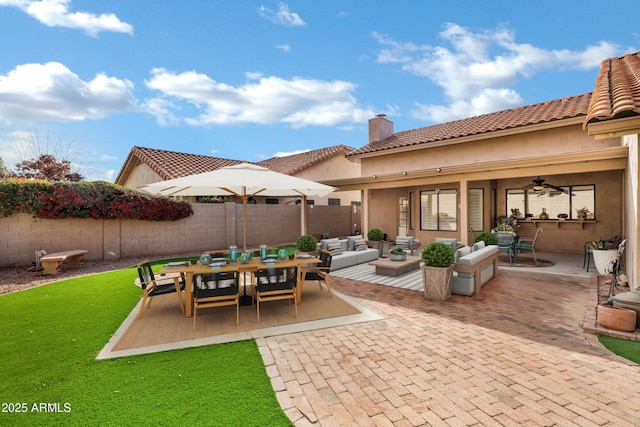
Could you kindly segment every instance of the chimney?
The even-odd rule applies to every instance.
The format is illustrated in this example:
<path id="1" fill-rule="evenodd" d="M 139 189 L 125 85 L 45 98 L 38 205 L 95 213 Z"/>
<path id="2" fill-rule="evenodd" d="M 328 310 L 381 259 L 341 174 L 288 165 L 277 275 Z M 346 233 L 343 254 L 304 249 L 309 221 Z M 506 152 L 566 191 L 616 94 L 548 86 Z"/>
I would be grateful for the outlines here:
<path id="1" fill-rule="evenodd" d="M 387 119 L 385 114 L 377 114 L 376 117 L 369 120 L 369 143 L 385 139 L 393 135 L 393 123 Z"/>

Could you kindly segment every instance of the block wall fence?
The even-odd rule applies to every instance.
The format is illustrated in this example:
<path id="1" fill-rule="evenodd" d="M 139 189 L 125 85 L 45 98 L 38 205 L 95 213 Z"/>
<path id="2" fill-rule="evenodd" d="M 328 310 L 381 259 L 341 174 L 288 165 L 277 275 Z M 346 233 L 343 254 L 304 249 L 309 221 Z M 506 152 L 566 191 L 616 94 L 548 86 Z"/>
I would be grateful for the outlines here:
<path id="1" fill-rule="evenodd" d="M 31 266 L 35 261 L 35 250 L 44 250 L 50 253 L 66 250 L 85 249 L 90 252 L 84 259 L 93 260 L 112 260 L 130 257 L 155 257 L 191 253 L 198 255 L 206 250 L 227 248 L 233 244 L 243 248 L 244 210 L 242 204 L 229 203 L 221 204 L 209 204 L 193 203 L 194 216 L 176 221 L 100 220 L 92 219 L 49 219 L 35 218 L 27 214 L 19 214 L 0 218 L 0 266 Z M 256 247 L 263 243 L 277 245 L 294 243 L 301 233 L 300 205 L 283 205 L 249 204 L 246 208 L 247 247 Z M 307 210 L 307 232 L 319 238 L 324 232 L 333 237 L 343 237 L 360 228 L 361 220 L 360 207 L 348 206 L 318 206 L 308 205 Z"/>

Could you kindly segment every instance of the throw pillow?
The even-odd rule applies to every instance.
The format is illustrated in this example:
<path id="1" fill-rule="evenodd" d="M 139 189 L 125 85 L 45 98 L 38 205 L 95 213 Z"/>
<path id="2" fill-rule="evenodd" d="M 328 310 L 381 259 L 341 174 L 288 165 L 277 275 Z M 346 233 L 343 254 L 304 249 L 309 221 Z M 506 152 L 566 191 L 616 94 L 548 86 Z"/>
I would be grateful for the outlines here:
<path id="1" fill-rule="evenodd" d="M 475 243 L 474 244 L 472 250 L 474 252 L 485 247 L 485 242 L 483 241 L 479 241 Z"/>
<path id="2" fill-rule="evenodd" d="M 461 248 L 456 251 L 456 256 L 455 260 L 456 262 L 459 261 L 460 258 L 469 254 L 472 252 L 471 247 L 466 246 L 462 248 Z"/>
<path id="3" fill-rule="evenodd" d="M 367 249 L 367 245 L 366 242 L 362 241 L 363 242 L 357 241 L 356 240 L 355 246 L 355 250 L 358 251 L 366 250 Z"/>
<path id="4" fill-rule="evenodd" d="M 336 243 L 332 243 L 328 244 L 328 246 L 327 250 L 329 250 L 334 256 L 342 254 L 343 252 L 342 246 L 340 242 L 334 242 Z"/>
<path id="5" fill-rule="evenodd" d="M 340 239 L 336 238 L 332 238 L 330 239 L 322 239 L 321 242 L 321 249 L 325 249 L 328 250 L 328 246 L 333 243 L 338 243 Z"/>

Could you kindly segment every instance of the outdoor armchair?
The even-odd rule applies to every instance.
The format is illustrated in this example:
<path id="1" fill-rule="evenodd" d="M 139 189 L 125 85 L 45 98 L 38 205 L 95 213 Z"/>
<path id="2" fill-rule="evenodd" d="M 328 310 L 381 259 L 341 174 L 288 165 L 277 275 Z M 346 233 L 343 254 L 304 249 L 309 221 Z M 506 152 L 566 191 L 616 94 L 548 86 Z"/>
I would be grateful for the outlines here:
<path id="1" fill-rule="evenodd" d="M 309 268 L 305 275 L 304 279 L 300 286 L 306 281 L 317 281 L 321 290 L 322 288 L 322 283 L 324 283 L 327 288 L 328 293 L 329 297 L 332 297 L 332 292 L 330 284 L 330 278 L 329 274 L 331 266 L 332 258 L 332 253 L 329 251 L 324 249 L 320 251 L 320 257 L 321 263 L 315 266 Z"/>
<path id="2" fill-rule="evenodd" d="M 143 291 L 141 307 L 137 319 L 141 318 L 145 309 L 151 307 L 152 298 L 156 296 L 172 293 L 176 293 L 183 315 L 185 311 L 185 306 L 182 297 L 182 291 L 185 285 L 184 279 L 181 275 L 177 275 L 169 277 L 163 277 L 159 279 L 155 278 L 150 262 L 146 260 L 139 263 L 137 267 L 139 278 L 139 283 Z"/>
<path id="3" fill-rule="evenodd" d="M 193 329 L 195 332 L 198 311 L 199 309 L 236 305 L 236 325 L 239 325 L 239 291 L 238 272 L 233 271 L 231 272 L 213 272 L 212 274 L 194 275 L 194 294 Z"/>

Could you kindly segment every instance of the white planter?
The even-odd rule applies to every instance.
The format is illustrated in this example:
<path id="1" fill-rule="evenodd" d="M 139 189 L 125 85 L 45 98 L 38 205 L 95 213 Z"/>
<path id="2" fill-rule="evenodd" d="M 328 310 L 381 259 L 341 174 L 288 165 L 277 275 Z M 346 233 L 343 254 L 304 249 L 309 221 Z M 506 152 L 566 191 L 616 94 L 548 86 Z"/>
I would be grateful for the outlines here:
<path id="1" fill-rule="evenodd" d="M 405 261 L 406 259 L 406 253 L 398 254 L 390 253 L 389 256 L 390 259 L 394 261 Z"/>
<path id="2" fill-rule="evenodd" d="M 599 274 L 603 275 L 607 274 L 611 274 L 611 272 L 606 272 L 607 265 L 611 259 L 617 257 L 617 249 L 599 250 L 593 249 L 593 255 L 594 263 Z"/>

